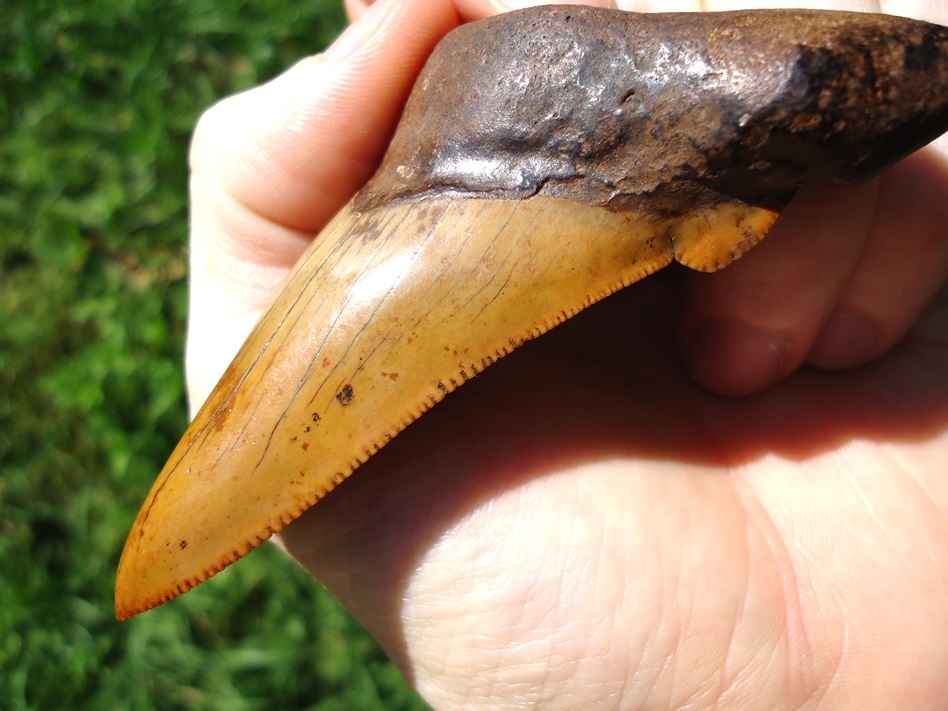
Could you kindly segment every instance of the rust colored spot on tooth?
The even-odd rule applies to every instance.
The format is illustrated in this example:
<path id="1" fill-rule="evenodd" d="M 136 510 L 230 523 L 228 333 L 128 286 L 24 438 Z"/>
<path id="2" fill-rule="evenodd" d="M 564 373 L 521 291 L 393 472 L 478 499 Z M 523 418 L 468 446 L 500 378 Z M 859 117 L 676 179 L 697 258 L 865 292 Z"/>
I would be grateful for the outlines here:
<path id="1" fill-rule="evenodd" d="M 351 384 L 345 384 L 339 393 L 337 393 L 335 397 L 340 404 L 344 406 L 351 404 L 354 398 L 354 390 Z"/>

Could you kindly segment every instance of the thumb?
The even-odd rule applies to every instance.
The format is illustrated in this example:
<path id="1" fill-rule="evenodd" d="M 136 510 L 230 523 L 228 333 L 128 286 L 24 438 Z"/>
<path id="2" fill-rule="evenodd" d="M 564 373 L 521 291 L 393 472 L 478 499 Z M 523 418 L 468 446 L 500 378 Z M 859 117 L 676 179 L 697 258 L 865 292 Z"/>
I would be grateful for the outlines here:
<path id="1" fill-rule="evenodd" d="M 380 160 L 414 80 L 437 41 L 460 22 L 452 0 L 382 0 L 351 25 L 325 53 L 306 58 L 269 83 L 221 101 L 206 112 L 197 124 L 191 147 L 191 273 L 187 364 L 189 393 L 193 407 L 201 404 L 311 238 L 368 178 Z"/>

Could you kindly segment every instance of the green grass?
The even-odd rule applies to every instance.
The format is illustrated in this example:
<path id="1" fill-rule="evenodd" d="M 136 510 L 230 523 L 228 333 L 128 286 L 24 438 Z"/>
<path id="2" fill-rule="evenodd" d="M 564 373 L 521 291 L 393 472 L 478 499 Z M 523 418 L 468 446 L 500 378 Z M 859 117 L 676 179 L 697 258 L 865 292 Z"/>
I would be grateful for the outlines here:
<path id="1" fill-rule="evenodd" d="M 181 370 L 186 298 L 186 154 L 190 133 L 200 112 L 220 97 L 262 82 L 330 41 L 344 23 L 339 0 L 285 3 L 274 0 L 96 0 L 7 0 L 0 5 L 0 573 L 0 709 L 394 709 L 423 707 L 382 653 L 331 597 L 275 551 L 266 547 L 173 604 L 121 624 L 114 621 L 112 585 L 121 545 L 148 487 L 187 423 Z"/>

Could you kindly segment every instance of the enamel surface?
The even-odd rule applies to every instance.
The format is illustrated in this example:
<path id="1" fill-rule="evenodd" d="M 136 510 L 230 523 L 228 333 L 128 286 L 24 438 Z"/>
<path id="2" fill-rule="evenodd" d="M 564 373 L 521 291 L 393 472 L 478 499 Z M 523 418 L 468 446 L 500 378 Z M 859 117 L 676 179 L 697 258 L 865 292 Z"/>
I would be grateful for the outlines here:
<path id="1" fill-rule="evenodd" d="M 332 489 L 389 440 L 455 388 L 528 339 L 536 337 L 592 303 L 668 264 L 674 258 L 670 224 L 630 213 L 617 213 L 555 198 L 523 200 L 438 200 L 396 204 L 361 215 L 345 209 L 314 243 L 278 301 L 254 331 L 160 474 L 134 525 L 120 564 L 116 592 L 117 614 L 121 619 L 155 606 L 200 583 L 271 536 Z M 745 220 L 726 215 L 731 228 L 704 235 L 705 240 L 722 242 L 714 258 L 744 248 L 752 223 L 772 221 L 773 215 L 748 208 Z"/>

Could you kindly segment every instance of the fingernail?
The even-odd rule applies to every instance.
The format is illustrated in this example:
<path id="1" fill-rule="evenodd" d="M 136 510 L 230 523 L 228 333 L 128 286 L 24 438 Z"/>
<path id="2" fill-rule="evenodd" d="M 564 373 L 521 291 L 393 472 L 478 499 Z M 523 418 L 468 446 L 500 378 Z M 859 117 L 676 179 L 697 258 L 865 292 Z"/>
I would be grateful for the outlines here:
<path id="1" fill-rule="evenodd" d="M 360 47 L 385 21 L 388 8 L 393 3 L 388 0 L 379 0 L 368 7 L 366 11 L 354 22 L 323 52 L 323 56 L 331 60 L 340 60 L 345 58 Z"/>
<path id="2" fill-rule="evenodd" d="M 876 336 L 873 322 L 862 314 L 841 310 L 834 313 L 824 326 L 812 349 L 808 360 L 812 364 L 820 367 L 831 368 L 850 367 L 864 363 L 874 356 L 876 344 Z"/>
<path id="3" fill-rule="evenodd" d="M 745 395 L 762 389 L 774 383 L 785 376 L 789 369 L 790 339 L 784 335 L 739 323 L 714 321 L 697 323 L 681 339 L 684 348 L 687 367 L 695 379 L 710 390 L 723 395 Z"/>

